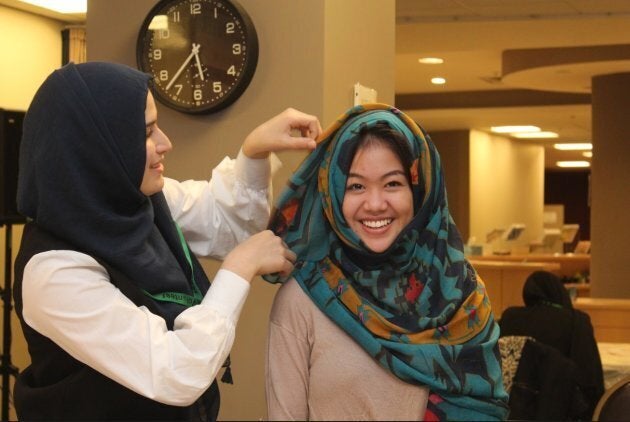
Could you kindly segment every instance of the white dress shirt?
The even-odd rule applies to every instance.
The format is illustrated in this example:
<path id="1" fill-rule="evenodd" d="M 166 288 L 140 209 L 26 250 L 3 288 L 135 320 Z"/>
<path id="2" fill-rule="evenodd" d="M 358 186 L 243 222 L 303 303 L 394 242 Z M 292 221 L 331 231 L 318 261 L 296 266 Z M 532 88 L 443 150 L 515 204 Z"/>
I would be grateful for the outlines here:
<path id="1" fill-rule="evenodd" d="M 168 331 L 164 319 L 141 307 L 136 306 L 111 283 L 107 271 L 90 256 L 76 251 L 52 250 L 32 256 L 24 269 L 22 292 L 24 321 L 31 327 L 54 342 L 76 359 L 137 393 L 162 403 L 181 406 L 190 405 L 209 387 L 227 356 L 234 341 L 235 327 L 250 288 L 250 283 L 228 270 L 219 270 L 202 303 L 184 311 L 175 319 L 173 331 Z M 214 170 L 210 181 L 188 181 L 180 183 L 171 179 L 165 179 L 164 192 L 174 218 L 180 226 L 193 252 L 199 256 L 209 256 L 221 259 L 237 244 L 256 232 L 264 229 L 269 216 L 271 171 L 269 159 L 255 160 L 247 158 L 241 152 L 235 161 L 226 157 Z"/>

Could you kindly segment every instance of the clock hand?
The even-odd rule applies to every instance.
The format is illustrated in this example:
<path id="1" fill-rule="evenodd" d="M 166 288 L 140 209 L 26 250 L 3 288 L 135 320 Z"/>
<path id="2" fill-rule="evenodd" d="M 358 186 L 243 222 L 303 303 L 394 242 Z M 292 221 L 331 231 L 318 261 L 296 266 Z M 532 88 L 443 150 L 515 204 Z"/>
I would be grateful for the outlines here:
<path id="1" fill-rule="evenodd" d="M 183 71 L 187 65 L 193 57 L 194 56 L 198 54 L 198 52 L 200 45 L 198 44 L 194 44 L 193 42 L 192 46 L 192 50 L 191 52 L 185 60 L 171 80 L 167 85 L 165 89 L 165 90 L 169 90 L 170 88 Z"/>
<path id="2" fill-rule="evenodd" d="M 197 44 L 197 49 L 194 54 L 195 60 L 196 60 L 196 64 L 198 69 L 201 81 L 204 81 L 203 69 L 202 68 L 198 53 L 200 46 L 200 44 Z"/>

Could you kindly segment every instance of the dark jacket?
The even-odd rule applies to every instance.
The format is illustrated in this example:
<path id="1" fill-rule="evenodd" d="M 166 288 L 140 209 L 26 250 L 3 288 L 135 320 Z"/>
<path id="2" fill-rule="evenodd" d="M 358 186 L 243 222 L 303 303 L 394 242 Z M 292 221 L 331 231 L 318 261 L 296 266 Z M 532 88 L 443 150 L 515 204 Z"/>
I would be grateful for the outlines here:
<path id="1" fill-rule="evenodd" d="M 588 405 L 579 385 L 576 365 L 554 348 L 534 340 L 527 340 L 524 345 L 510 392 L 509 406 L 510 410 L 508 418 L 512 420 L 591 420 L 590 415 L 586 416 Z"/>
<path id="2" fill-rule="evenodd" d="M 550 346 L 575 363 L 577 370 L 577 380 L 586 398 L 588 406 L 581 418 L 590 420 L 593 412 L 604 391 L 603 370 L 590 318 L 586 313 L 573 308 L 568 293 L 560 280 L 551 273 L 539 271 L 532 274 L 525 283 L 523 295 L 526 307 L 510 307 L 504 311 L 499 322 L 502 336 L 529 336 L 546 345 Z"/>

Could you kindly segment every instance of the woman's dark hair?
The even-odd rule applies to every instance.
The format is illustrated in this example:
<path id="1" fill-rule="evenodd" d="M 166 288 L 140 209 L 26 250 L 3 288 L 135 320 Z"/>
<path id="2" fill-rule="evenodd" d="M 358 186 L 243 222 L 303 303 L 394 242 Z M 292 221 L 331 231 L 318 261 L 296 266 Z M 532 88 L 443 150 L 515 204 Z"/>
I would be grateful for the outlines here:
<path id="1" fill-rule="evenodd" d="M 550 272 L 540 270 L 532 273 L 526 280 L 523 289 L 523 299 L 526 306 L 534 306 L 538 304 L 554 305 L 571 310 L 573 306 L 568 292 L 561 280 L 558 276 Z"/>
<path id="2" fill-rule="evenodd" d="M 380 121 L 371 126 L 364 125 L 357 131 L 356 142 L 352 142 L 350 148 L 343 154 L 348 158 L 345 162 L 343 168 L 345 174 L 348 173 L 355 155 L 357 151 L 370 146 L 381 145 L 387 147 L 397 156 L 401 163 L 408 181 L 411 185 L 411 167 L 413 163 L 412 152 L 408 142 L 404 135 L 398 131 L 392 128 L 385 122 Z"/>

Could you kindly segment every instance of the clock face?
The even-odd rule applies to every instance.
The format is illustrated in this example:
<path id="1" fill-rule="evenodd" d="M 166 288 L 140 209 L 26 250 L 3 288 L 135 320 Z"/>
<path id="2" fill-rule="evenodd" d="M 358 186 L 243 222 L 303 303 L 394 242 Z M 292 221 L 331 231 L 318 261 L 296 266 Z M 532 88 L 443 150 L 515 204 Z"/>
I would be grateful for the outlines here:
<path id="1" fill-rule="evenodd" d="M 137 46 L 137 58 L 139 69 L 153 75 L 152 92 L 159 101 L 172 108 L 186 113 L 208 113 L 220 110 L 233 103 L 244 91 L 253 77 L 258 57 L 258 41 L 254 26 L 244 9 L 232 0 L 161 0 L 149 13 L 140 30 Z"/>

